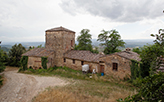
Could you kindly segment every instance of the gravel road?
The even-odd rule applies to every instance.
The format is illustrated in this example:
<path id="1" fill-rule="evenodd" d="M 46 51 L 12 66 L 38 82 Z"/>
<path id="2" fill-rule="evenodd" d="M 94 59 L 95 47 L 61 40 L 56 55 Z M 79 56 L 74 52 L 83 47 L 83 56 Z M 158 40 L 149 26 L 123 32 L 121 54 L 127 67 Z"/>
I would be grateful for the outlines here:
<path id="1" fill-rule="evenodd" d="M 38 92 L 40 92 L 44 90 L 46 88 L 50 86 L 59 86 L 68 84 L 63 80 L 59 78 L 55 77 L 40 76 L 17 73 L 17 70 L 13 70 L 11 71 L 5 71 L 3 72 L 4 76 L 7 80 L 3 87 L 0 88 L 0 102 L 31 102 L 32 98 L 38 94 Z"/>

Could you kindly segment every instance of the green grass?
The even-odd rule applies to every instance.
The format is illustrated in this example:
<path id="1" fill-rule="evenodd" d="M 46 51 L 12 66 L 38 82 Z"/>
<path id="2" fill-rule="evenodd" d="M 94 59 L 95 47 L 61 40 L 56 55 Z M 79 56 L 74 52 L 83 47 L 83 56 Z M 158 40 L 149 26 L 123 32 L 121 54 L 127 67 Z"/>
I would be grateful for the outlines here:
<path id="1" fill-rule="evenodd" d="M 115 77 L 107 75 L 103 76 L 100 76 L 100 74 L 93 74 L 89 73 L 87 74 L 83 74 L 82 71 L 78 70 L 74 70 L 70 68 L 64 67 L 52 67 L 54 68 L 44 69 L 39 69 L 35 70 L 33 69 L 29 69 L 25 71 L 19 71 L 27 74 L 43 75 L 44 76 L 55 76 L 53 75 L 67 78 L 71 78 L 81 80 L 88 80 L 89 82 L 93 81 L 91 82 L 96 82 L 104 84 L 106 84 L 106 83 L 111 85 L 115 85 L 121 87 L 135 89 L 137 88 L 133 86 L 133 85 L 118 78 L 113 78 Z M 92 78 L 89 77 L 92 76 Z"/>

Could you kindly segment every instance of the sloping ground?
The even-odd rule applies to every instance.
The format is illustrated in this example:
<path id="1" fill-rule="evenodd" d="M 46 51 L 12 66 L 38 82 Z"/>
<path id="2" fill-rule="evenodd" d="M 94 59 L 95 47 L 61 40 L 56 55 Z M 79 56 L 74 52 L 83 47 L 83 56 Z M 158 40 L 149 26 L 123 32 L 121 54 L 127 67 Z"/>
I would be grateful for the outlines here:
<path id="1" fill-rule="evenodd" d="M 53 86 L 59 86 L 68 84 L 66 83 L 67 82 L 56 77 L 49 77 L 41 76 L 29 75 L 25 74 L 17 73 L 17 69 L 12 70 L 8 70 L 8 68 L 5 69 L 7 70 L 3 72 L 4 76 L 7 80 L 4 86 L 0 88 L 0 102 L 30 102 L 34 96 L 35 96 L 39 93 L 37 92 L 43 91 L 46 87 Z"/>

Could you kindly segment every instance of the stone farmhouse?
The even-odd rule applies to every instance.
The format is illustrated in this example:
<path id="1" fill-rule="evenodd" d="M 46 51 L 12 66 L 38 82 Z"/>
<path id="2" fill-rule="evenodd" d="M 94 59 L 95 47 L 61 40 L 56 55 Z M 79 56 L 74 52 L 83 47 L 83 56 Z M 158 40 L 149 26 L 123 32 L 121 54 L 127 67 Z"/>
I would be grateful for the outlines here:
<path id="1" fill-rule="evenodd" d="M 127 75 L 130 75 L 131 71 L 130 72 L 130 67 L 131 59 L 139 61 L 141 60 L 138 54 L 134 52 L 130 51 L 130 49 L 126 49 L 126 51 L 119 52 L 107 55 L 97 54 L 95 54 L 89 51 L 73 50 L 73 48 L 75 44 L 75 32 L 71 30 L 67 29 L 63 27 L 59 27 L 51 29 L 45 31 L 46 35 L 45 33 L 46 39 L 45 48 L 36 48 L 25 53 L 21 56 L 28 56 L 28 68 L 31 67 L 34 69 L 42 68 L 41 61 L 41 57 L 47 57 L 48 59 L 47 67 L 50 68 L 50 67 L 59 66 L 64 66 L 77 70 L 82 70 L 82 65 L 87 64 L 89 65 L 90 71 L 91 73 L 93 69 L 95 69 L 97 73 L 102 73 L 117 76 L 121 78 L 123 78 Z"/>

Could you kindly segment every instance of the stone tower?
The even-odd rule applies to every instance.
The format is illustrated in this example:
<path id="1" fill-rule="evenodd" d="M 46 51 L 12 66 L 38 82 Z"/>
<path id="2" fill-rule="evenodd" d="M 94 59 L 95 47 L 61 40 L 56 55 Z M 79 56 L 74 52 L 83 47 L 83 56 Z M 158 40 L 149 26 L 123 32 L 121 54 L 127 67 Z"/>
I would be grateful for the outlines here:
<path id="1" fill-rule="evenodd" d="M 53 50 L 55 53 L 54 59 L 53 61 L 54 65 L 59 66 L 63 66 L 63 55 L 66 51 L 70 50 L 74 47 L 75 43 L 75 32 L 70 30 L 63 27 L 56 27 L 58 28 L 54 28 L 47 30 L 46 30 L 45 34 L 46 32 L 46 41 L 45 48 L 49 50 Z"/>

